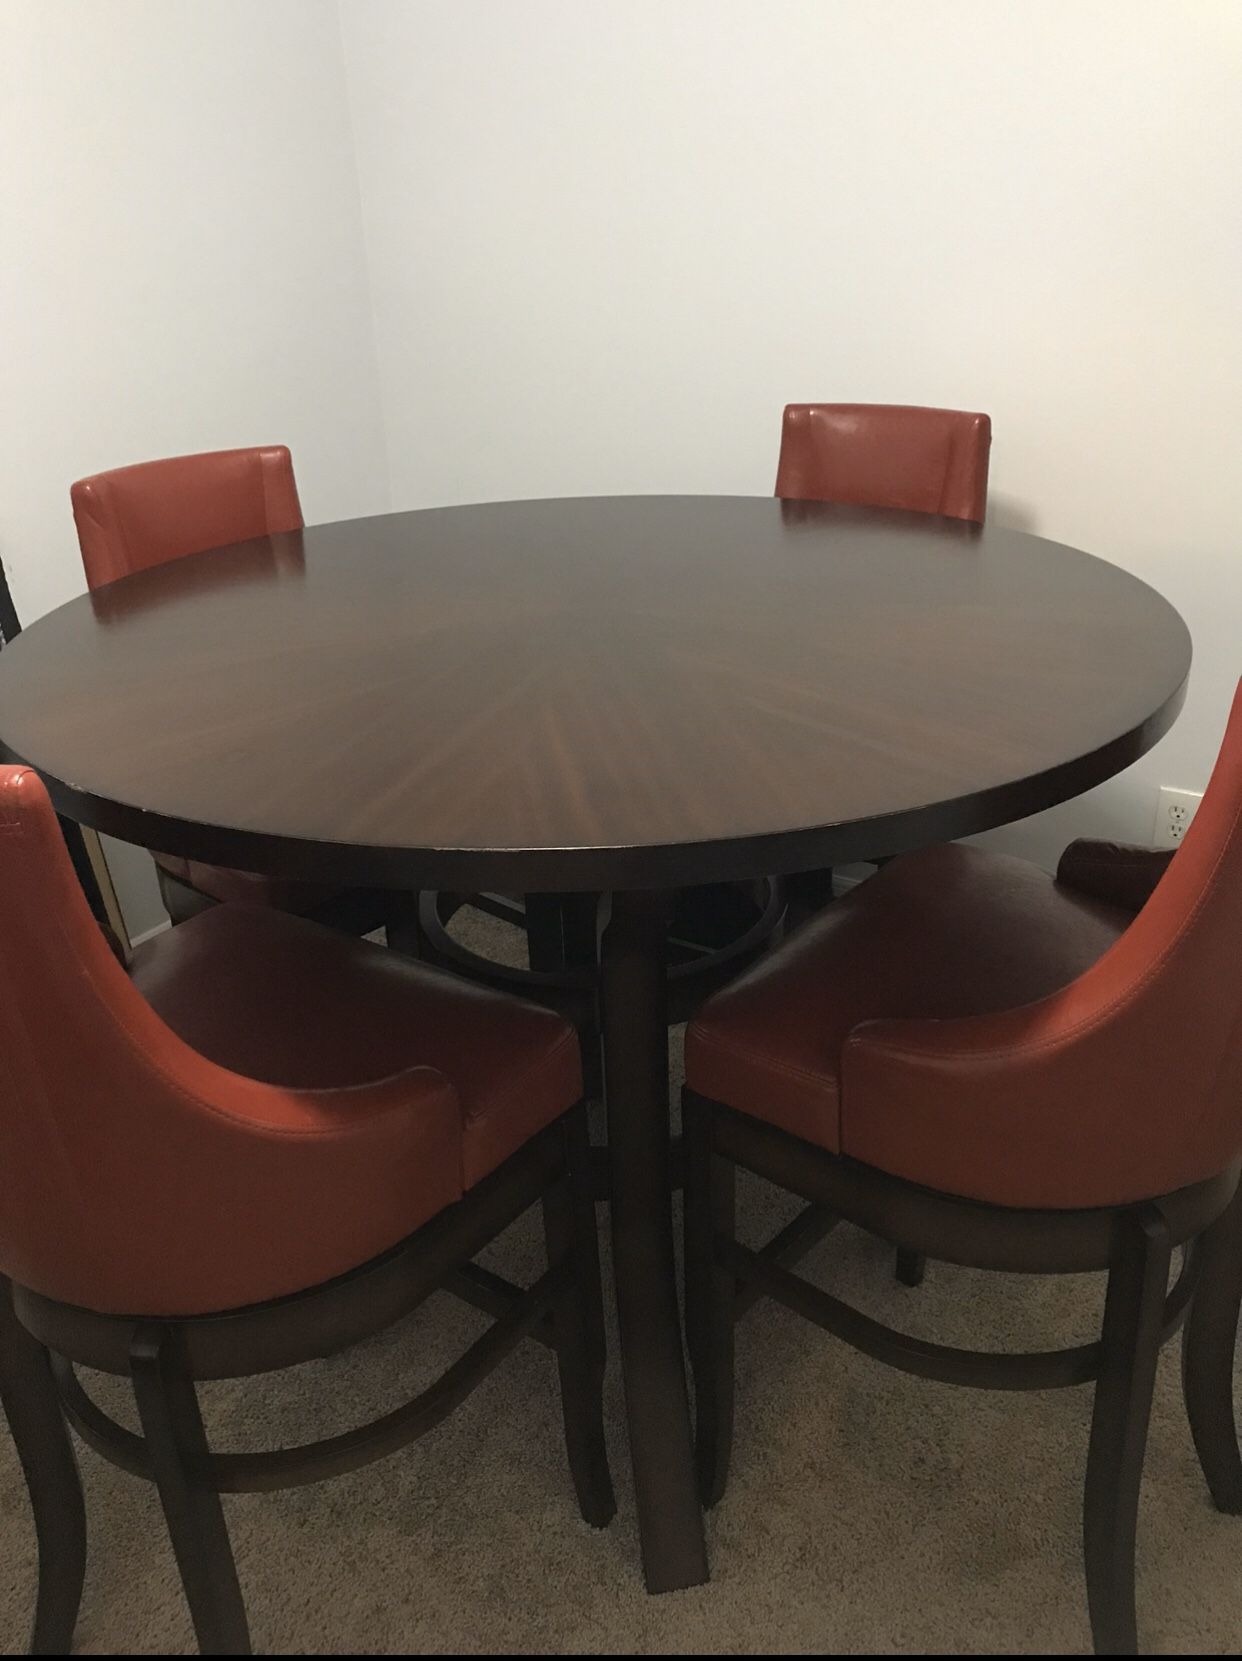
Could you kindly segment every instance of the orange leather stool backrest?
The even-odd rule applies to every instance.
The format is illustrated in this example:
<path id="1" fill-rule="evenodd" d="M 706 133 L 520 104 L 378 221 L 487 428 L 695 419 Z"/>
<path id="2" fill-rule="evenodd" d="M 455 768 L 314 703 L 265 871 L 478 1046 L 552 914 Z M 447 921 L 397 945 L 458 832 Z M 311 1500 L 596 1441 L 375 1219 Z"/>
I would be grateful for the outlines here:
<path id="1" fill-rule="evenodd" d="M 0 766 L 0 1273 L 35 1292 L 99 1312 L 171 1315 L 212 1311 L 303 1288 L 375 1253 L 367 1212 L 379 1172 L 396 1169 L 410 1194 L 427 1185 L 429 1214 L 460 1197 L 460 1117 L 455 1092 L 441 1073 L 421 1066 L 368 1083 L 312 1090 L 266 1084 L 219 1067 L 188 1046 L 155 1014 L 111 952 L 78 886 L 46 788 L 27 766 Z M 411 1123 L 434 1126 L 446 1157 L 433 1162 L 410 1132 Z M 316 1207 L 333 1222 L 309 1243 L 294 1222 Z M 308 1245 L 336 1267 L 307 1260 Z"/>
<path id="2" fill-rule="evenodd" d="M 302 529 L 303 521 L 289 449 L 281 445 L 175 457 L 116 469 L 80 480 L 71 487 L 71 500 L 88 584 L 92 589 L 132 573 L 192 553 L 269 534 Z"/>
<path id="3" fill-rule="evenodd" d="M 775 494 L 779 498 L 815 500 L 933 513 L 982 523 L 985 519 L 991 424 L 987 414 L 908 406 L 847 404 L 793 404 L 786 406 Z"/>
<path id="4" fill-rule="evenodd" d="M 883 1020 L 861 1026 L 847 1039 L 843 1059 L 843 1121 L 849 1123 L 852 1098 L 890 1104 L 891 1115 L 869 1115 L 863 1157 L 884 1167 L 887 1157 L 908 1155 L 912 1135 L 926 1140 L 928 1180 L 935 1185 L 936 1137 L 958 1109 L 1003 1116 L 1015 1146 L 1024 1150 L 1021 1183 L 999 1203 L 1039 1204 L 1041 1194 L 1056 1193 L 1061 1206 L 1126 1204 L 1210 1178 L 1227 1169 L 1242 1151 L 1242 704 L 1240 683 L 1211 782 L 1181 846 L 1135 921 L 1095 964 L 1064 989 L 1034 1003 L 999 1013 L 958 1020 Z"/>

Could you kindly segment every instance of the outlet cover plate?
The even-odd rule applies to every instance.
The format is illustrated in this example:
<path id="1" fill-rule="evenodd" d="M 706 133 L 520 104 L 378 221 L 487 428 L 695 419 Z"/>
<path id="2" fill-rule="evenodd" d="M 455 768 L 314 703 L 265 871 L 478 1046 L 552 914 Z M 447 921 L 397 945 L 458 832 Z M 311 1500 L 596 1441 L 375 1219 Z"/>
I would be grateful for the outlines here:
<path id="1" fill-rule="evenodd" d="M 1179 845 L 1202 799 L 1202 792 L 1180 790 L 1169 787 L 1161 787 L 1159 794 L 1152 844 L 1156 849 L 1175 848 Z"/>

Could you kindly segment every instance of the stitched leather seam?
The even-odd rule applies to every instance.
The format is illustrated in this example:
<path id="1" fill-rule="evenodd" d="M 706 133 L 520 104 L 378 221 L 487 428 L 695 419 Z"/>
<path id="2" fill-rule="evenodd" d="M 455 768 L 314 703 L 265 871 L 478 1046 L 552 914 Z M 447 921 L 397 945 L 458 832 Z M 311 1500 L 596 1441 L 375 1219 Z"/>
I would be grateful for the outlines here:
<path id="1" fill-rule="evenodd" d="M 718 1050 L 728 1059 L 738 1060 L 757 1065 L 768 1071 L 774 1071 L 789 1077 L 823 1086 L 832 1078 L 831 1074 L 800 1067 L 767 1055 L 766 1053 L 747 1049 L 712 1035 L 700 1036 L 695 1040 L 699 1045 Z"/>

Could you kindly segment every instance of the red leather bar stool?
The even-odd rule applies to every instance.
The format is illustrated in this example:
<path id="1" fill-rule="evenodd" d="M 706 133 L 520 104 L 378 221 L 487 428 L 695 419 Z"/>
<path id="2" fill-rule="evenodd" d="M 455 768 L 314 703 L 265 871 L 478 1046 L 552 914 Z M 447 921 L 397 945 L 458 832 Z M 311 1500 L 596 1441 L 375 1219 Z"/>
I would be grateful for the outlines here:
<path id="1" fill-rule="evenodd" d="M 784 411 L 775 497 L 904 510 L 984 523 L 986 515 L 991 422 L 987 414 L 917 406 L 853 404 L 789 404 Z M 791 917 L 797 920 L 827 904 L 833 897 L 833 870 L 824 867 L 785 879 Z"/>
<path id="2" fill-rule="evenodd" d="M 289 448 L 266 446 L 167 458 L 103 472 L 73 483 L 70 494 L 87 584 L 92 590 L 134 573 L 194 553 L 254 538 L 301 532 L 303 520 Z M 176 923 L 213 904 L 235 900 L 304 915 L 346 932 L 367 933 L 387 923 L 406 931 L 416 927 L 417 899 L 368 890 L 345 890 L 225 868 L 156 851 L 154 857 L 164 905 Z"/>
<path id="3" fill-rule="evenodd" d="M 912 406 L 851 404 L 792 404 L 785 407 L 775 495 L 779 498 L 826 501 L 860 506 L 887 507 L 958 518 L 983 524 L 986 512 L 991 423 L 987 414 Z"/>
<path id="4" fill-rule="evenodd" d="M 1242 929 L 1242 687 L 1210 786 L 1174 858 L 1095 843 L 1071 844 L 1055 879 L 1021 861 L 955 845 L 899 858 L 854 890 L 702 1009 L 686 1037 L 687 1325 L 695 1380 L 698 1464 L 705 1503 L 723 1495 L 729 1458 L 735 1314 L 768 1295 L 874 1358 L 920 1376 L 996 1389 L 1046 1388 L 1096 1381 L 1082 1526 L 1088 1602 L 1097 1652 L 1132 1654 L 1137 1646 L 1133 1543 L 1157 1353 L 1184 1318 L 1184 1393 L 1195 1444 L 1217 1508 L 1242 1513 L 1242 1474 L 1232 1408 L 1233 1353 L 1242 1285 L 1242 979 L 1236 969 Z M 819 1225 L 838 1215 L 905 1249 L 980 1269 L 1053 1274 L 1109 1272 L 1099 1341 L 1064 1351 L 1023 1355 L 967 1352 L 903 1336 L 793 1274 L 799 1227 L 754 1253 L 734 1237 L 732 1179 L 739 1165 L 803 1197 Z M 1171 1253 L 1185 1255 L 1178 1283 L 1168 1290 Z"/>
<path id="5" fill-rule="evenodd" d="M 86 1543 L 83 1499 L 66 1422 L 110 1460 L 157 1485 L 201 1651 L 248 1653 L 248 1624 L 218 1495 L 303 1484 L 352 1470 L 399 1448 L 440 1422 L 525 1336 L 541 1340 L 557 1357 L 570 1468 L 585 1520 L 603 1526 L 615 1511 L 602 1431 L 603 1335 L 594 1208 L 587 1188 L 579 1055 L 574 1031 L 555 1014 L 454 980 L 374 946 L 265 908 L 218 905 L 139 948 L 128 976 L 90 916 L 43 785 L 28 768 L 0 767 L 0 1049 L 5 1067 L 0 1144 L 0 1394 L 28 1482 L 39 1543 L 40 1575 L 32 1647 L 37 1654 L 69 1650 L 82 1590 Z M 211 1451 L 197 1402 L 196 1381 L 262 1374 L 334 1353 L 387 1328 L 443 1287 L 496 1315 L 496 1321 L 428 1390 L 369 1425 L 301 1446 L 260 1453 Z M 534 1203 L 543 1205 L 548 1269 L 526 1290 L 474 1265 L 473 1257 Z M 110 1420 L 78 1383 L 75 1363 L 131 1378 L 143 1434 Z"/>

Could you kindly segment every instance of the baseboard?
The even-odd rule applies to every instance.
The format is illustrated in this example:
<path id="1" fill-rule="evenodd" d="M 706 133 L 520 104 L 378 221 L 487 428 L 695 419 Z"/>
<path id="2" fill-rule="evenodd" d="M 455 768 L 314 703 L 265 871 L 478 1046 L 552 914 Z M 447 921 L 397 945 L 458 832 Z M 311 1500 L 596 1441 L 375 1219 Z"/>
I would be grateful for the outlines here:
<path id="1" fill-rule="evenodd" d="M 835 894 L 841 894 L 869 879 L 874 873 L 876 868 L 871 864 L 861 864 L 834 868 L 833 875 L 833 886 Z"/>
<path id="2" fill-rule="evenodd" d="M 130 940 L 131 948 L 137 947 L 172 928 L 171 920 L 167 918 Z"/>

